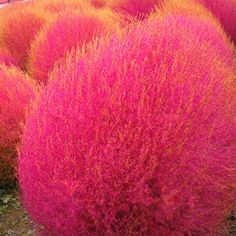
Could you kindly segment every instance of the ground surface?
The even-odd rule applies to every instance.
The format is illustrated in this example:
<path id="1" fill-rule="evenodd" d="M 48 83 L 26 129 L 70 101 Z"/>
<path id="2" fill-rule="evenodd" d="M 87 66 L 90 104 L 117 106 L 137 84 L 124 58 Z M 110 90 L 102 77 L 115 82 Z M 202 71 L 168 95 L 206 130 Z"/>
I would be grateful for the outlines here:
<path id="1" fill-rule="evenodd" d="M 16 191 L 14 190 L 9 191 L 3 190 L 0 189 L 0 236 L 35 236 L 34 232 L 30 229 L 30 223 L 26 214 L 20 205 L 18 195 Z"/>
<path id="2" fill-rule="evenodd" d="M 34 232 L 31 228 L 32 222 L 30 222 L 27 216 L 27 215 L 22 208 L 19 202 L 19 199 L 18 194 L 16 190 L 12 190 L 8 191 L 0 189 L 0 236 L 35 236 Z M 223 235 L 226 236 L 236 236 L 236 212 L 235 215 L 232 215 L 229 220 L 230 227 L 228 235 Z"/>

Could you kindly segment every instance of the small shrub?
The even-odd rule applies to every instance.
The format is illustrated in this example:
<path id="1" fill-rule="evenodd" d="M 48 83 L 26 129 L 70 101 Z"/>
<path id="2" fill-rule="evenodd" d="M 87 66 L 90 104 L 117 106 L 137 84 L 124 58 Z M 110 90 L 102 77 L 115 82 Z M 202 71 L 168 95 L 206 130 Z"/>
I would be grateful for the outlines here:
<path id="1" fill-rule="evenodd" d="M 16 176 L 15 173 L 16 163 L 17 149 L 20 142 L 24 124 L 26 114 L 29 110 L 30 102 L 35 99 L 37 92 L 36 86 L 34 84 L 29 78 L 15 67 L 8 67 L 4 65 L 0 65 L 0 186 L 7 184 L 14 180 Z"/>
<path id="2" fill-rule="evenodd" d="M 28 53 L 31 44 L 39 30 L 41 29 L 48 20 L 49 16 L 46 12 L 33 7 L 27 3 L 19 3 L 17 4 L 11 4 L 8 6 L 1 9 L 0 14 L 0 45 L 8 49 L 14 59 L 17 63 L 20 68 L 24 70 L 26 69 L 26 65 L 28 62 Z"/>
<path id="3" fill-rule="evenodd" d="M 33 78 L 39 81 L 47 82 L 49 75 L 53 68 L 54 64 L 64 57 L 67 52 L 78 47 L 82 48 L 84 44 L 88 43 L 92 41 L 97 37 L 105 36 L 110 33 L 114 33 L 118 28 L 118 23 L 112 19 L 113 14 L 109 10 L 99 11 L 95 10 L 83 15 L 80 11 L 68 12 L 61 14 L 54 20 L 48 24 L 46 28 L 42 30 L 33 44 L 31 50 L 29 70 Z"/>
<path id="4" fill-rule="evenodd" d="M 159 9 L 153 12 L 149 17 L 150 18 L 167 17 L 178 16 L 179 18 L 183 17 L 182 24 L 186 24 L 187 30 L 195 34 L 199 31 L 198 37 L 203 41 L 208 42 L 212 47 L 216 48 L 220 54 L 224 59 L 230 66 L 235 66 L 235 46 L 231 43 L 222 26 L 211 12 L 205 7 L 197 2 L 190 0 L 166 0 L 165 4 Z M 186 23 L 184 19 L 187 15 L 189 19 Z M 211 30 L 214 25 L 214 31 Z"/>
<path id="5" fill-rule="evenodd" d="M 210 10 L 211 10 L 214 15 L 218 18 L 222 25 L 225 30 L 236 44 L 236 1 L 234 0 L 216 0 L 218 1 L 212 0 L 197 0 L 202 3 Z"/>

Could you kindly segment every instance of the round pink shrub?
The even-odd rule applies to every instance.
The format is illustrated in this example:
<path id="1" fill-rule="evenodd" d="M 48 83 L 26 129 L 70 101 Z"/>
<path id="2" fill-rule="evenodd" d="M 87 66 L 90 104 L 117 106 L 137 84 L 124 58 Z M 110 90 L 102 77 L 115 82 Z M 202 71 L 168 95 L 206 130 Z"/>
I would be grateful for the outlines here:
<path id="1" fill-rule="evenodd" d="M 49 13 L 40 9 L 38 9 L 27 3 L 19 3 L 15 4 L 11 4 L 8 6 L 1 9 L 0 14 L 0 46 L 6 48 L 10 53 L 21 69 L 25 70 L 28 62 L 28 51 L 29 53 L 31 43 L 33 42 L 37 34 L 47 21 L 51 17 Z"/>
<path id="2" fill-rule="evenodd" d="M 230 42 L 229 38 L 226 34 L 221 25 L 212 13 L 206 8 L 202 5 L 197 2 L 186 0 L 166 0 L 165 4 L 160 8 L 150 14 L 149 19 L 157 18 L 157 19 L 165 17 L 166 18 L 178 17 L 182 25 L 185 25 L 189 33 L 195 34 L 199 31 L 198 38 L 208 44 L 217 49 L 221 57 L 227 64 L 231 66 L 235 66 L 236 58 L 235 50 L 234 45 Z M 188 16 L 188 21 L 183 20 Z"/>
<path id="3" fill-rule="evenodd" d="M 41 235 L 135 235 L 180 236 L 184 235 L 209 236 L 224 232 L 225 220 L 235 204 L 236 195 L 235 184 L 235 105 L 235 74 L 222 57 L 220 52 L 200 37 L 201 31 L 192 32 L 191 17 L 163 17 L 138 24 L 132 27 L 120 38 L 112 38 L 108 43 L 104 43 L 73 61 L 73 56 L 68 58 L 63 66 L 54 69 L 48 86 L 42 95 L 37 109 L 28 120 L 24 134 L 22 152 L 19 161 L 19 176 L 23 202 L 31 217 L 41 228 Z M 213 26 L 209 31 L 215 32 Z"/>
<path id="4" fill-rule="evenodd" d="M 15 176 L 17 149 L 20 142 L 26 115 L 29 109 L 30 103 L 35 97 L 37 93 L 35 83 L 19 70 L 13 67 L 8 67 L 4 65 L 0 65 L 0 187 L 14 180 Z"/>
<path id="5" fill-rule="evenodd" d="M 32 46 L 30 59 L 29 70 L 33 78 L 39 81 L 47 82 L 48 76 L 53 68 L 54 64 L 64 57 L 67 52 L 77 47 L 82 48 L 84 44 L 89 43 L 97 37 L 105 36 L 107 34 L 115 31 L 117 24 L 113 21 L 109 11 L 99 12 L 94 11 L 85 15 L 80 12 L 75 12 L 67 11 L 69 12 L 60 15 L 54 20 L 48 24 L 48 26 L 40 33 Z"/>
<path id="6" fill-rule="evenodd" d="M 202 3 L 210 10 L 211 10 L 214 15 L 218 18 L 222 25 L 224 29 L 225 29 L 229 36 L 231 36 L 231 37 L 235 44 L 236 42 L 236 1 L 234 0 L 197 0 Z"/>

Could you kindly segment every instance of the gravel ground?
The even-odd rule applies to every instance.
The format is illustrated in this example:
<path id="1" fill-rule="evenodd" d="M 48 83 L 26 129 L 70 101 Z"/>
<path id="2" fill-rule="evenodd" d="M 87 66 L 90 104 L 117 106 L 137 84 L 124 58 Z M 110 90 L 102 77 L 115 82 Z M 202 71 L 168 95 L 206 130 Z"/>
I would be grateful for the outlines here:
<path id="1" fill-rule="evenodd" d="M 0 189 L 0 236 L 35 236 L 34 231 L 30 229 L 30 223 L 32 226 L 32 222 L 30 222 L 27 216 L 27 215 L 22 208 L 19 201 L 18 195 L 16 190 L 11 190 L 10 192 L 6 192 L 6 191 Z"/>

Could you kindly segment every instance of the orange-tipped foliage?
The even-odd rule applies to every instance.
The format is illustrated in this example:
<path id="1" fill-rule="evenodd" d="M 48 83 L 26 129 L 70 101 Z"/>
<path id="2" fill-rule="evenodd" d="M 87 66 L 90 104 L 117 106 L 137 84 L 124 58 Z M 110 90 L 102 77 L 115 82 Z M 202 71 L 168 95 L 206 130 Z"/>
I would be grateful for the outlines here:
<path id="1" fill-rule="evenodd" d="M 229 36 L 231 36 L 231 37 L 235 44 L 236 42 L 236 0 L 197 0 L 203 3 L 209 10 L 211 10 L 214 15 L 218 18 L 222 25 L 224 29 L 225 29 Z"/>
<path id="2" fill-rule="evenodd" d="M 20 142 L 22 132 L 26 114 L 28 112 L 31 101 L 35 99 L 37 93 L 37 89 L 35 83 L 26 75 L 15 67 L 8 67 L 2 64 L 0 67 L 0 186 L 7 184 L 15 179 L 15 172 L 16 162 L 17 148 Z"/>
<path id="3" fill-rule="evenodd" d="M 66 55 L 67 52 L 77 47 L 82 48 L 84 44 L 89 43 L 97 37 L 101 37 L 116 32 L 119 28 L 117 23 L 113 16 L 112 12 L 106 9 L 102 10 L 94 10 L 95 11 L 91 11 L 86 15 L 78 11 L 71 12 L 71 11 L 66 12 L 58 16 L 56 19 L 49 23 L 47 27 L 41 31 L 36 40 L 32 46 L 30 58 L 29 70 L 33 78 L 39 81 L 47 82 L 49 74 L 53 68 L 54 64 Z"/>
<path id="4" fill-rule="evenodd" d="M 173 16 L 174 15 L 182 15 L 197 18 L 201 20 L 205 19 L 204 20 L 211 24 L 223 33 L 222 27 L 221 26 L 214 16 L 208 9 L 198 2 L 197 2 L 193 0 L 166 0 L 159 9 L 157 9 L 148 17 L 150 18 L 159 16 L 164 17 L 165 17 L 169 15 Z"/>
<path id="5" fill-rule="evenodd" d="M 151 12 L 154 8 L 159 6 L 163 1 L 163 0 L 119 0 L 110 0 L 109 2 L 108 0 L 108 5 L 115 11 L 130 15 L 133 17 L 138 17 L 139 19 L 143 19 L 151 13 Z"/>
<path id="6" fill-rule="evenodd" d="M 99 8 L 107 6 L 107 1 L 109 0 L 90 0 L 90 2 L 94 7 Z"/>
<path id="7" fill-rule="evenodd" d="M 84 12 L 88 12 L 92 6 L 90 5 L 88 1 L 84 0 L 36 0 L 34 1 L 33 2 L 33 6 L 34 5 L 38 8 L 42 8 L 52 13 L 57 13 L 62 12 L 68 10 L 79 10 Z"/>
<path id="8" fill-rule="evenodd" d="M 28 50 L 29 52 L 31 42 L 35 39 L 35 37 L 38 32 L 44 25 L 47 20 L 49 16 L 46 12 L 33 7 L 29 4 L 20 3 L 18 4 L 13 4 L 6 7 L 0 11 L 0 45 L 8 49 L 19 66 L 23 69 L 25 69 L 27 63 L 28 57 Z"/>
<path id="9" fill-rule="evenodd" d="M 180 17 L 184 17 L 188 16 L 194 23 L 191 28 L 186 25 L 192 33 L 199 31 L 199 37 L 206 42 L 212 45 L 211 46 L 216 48 L 220 52 L 222 57 L 231 65 L 229 66 L 235 66 L 235 56 L 234 45 L 230 41 L 226 34 L 221 25 L 215 17 L 207 8 L 200 4 L 192 0 L 166 0 L 165 4 L 161 8 L 156 10 L 149 17 L 149 19 L 155 18 L 159 18 L 160 21 L 163 18 L 176 16 Z M 213 34 L 211 28 L 214 27 L 215 31 Z M 205 28 L 205 32 L 201 29 Z"/>
<path id="10" fill-rule="evenodd" d="M 0 48 L 0 64 L 4 64 L 9 66 L 10 65 L 15 65 L 17 66 L 18 64 L 14 57 L 12 55 L 9 51 L 8 49 L 4 48 Z"/>
<path id="11" fill-rule="evenodd" d="M 28 119 L 24 135 L 22 153 L 19 163 L 19 175 L 24 204 L 33 220 L 42 227 L 43 235 L 106 235 L 189 236 L 211 236 L 224 235 L 224 227 L 225 219 L 235 205 L 236 192 L 235 188 L 236 170 L 235 153 L 236 149 L 235 140 L 236 131 L 235 114 L 236 105 L 235 88 L 236 75 L 225 62 L 221 46 L 212 47 L 211 40 L 201 36 L 209 33 L 215 45 L 222 45 L 222 41 L 213 25 L 207 28 L 198 18 L 177 15 L 138 23 L 129 28 L 127 35 L 118 39 L 114 38 L 101 48 L 97 46 L 75 62 L 68 58 L 64 66 L 55 69 L 51 76 L 52 80 L 41 97 L 37 111 Z"/>

